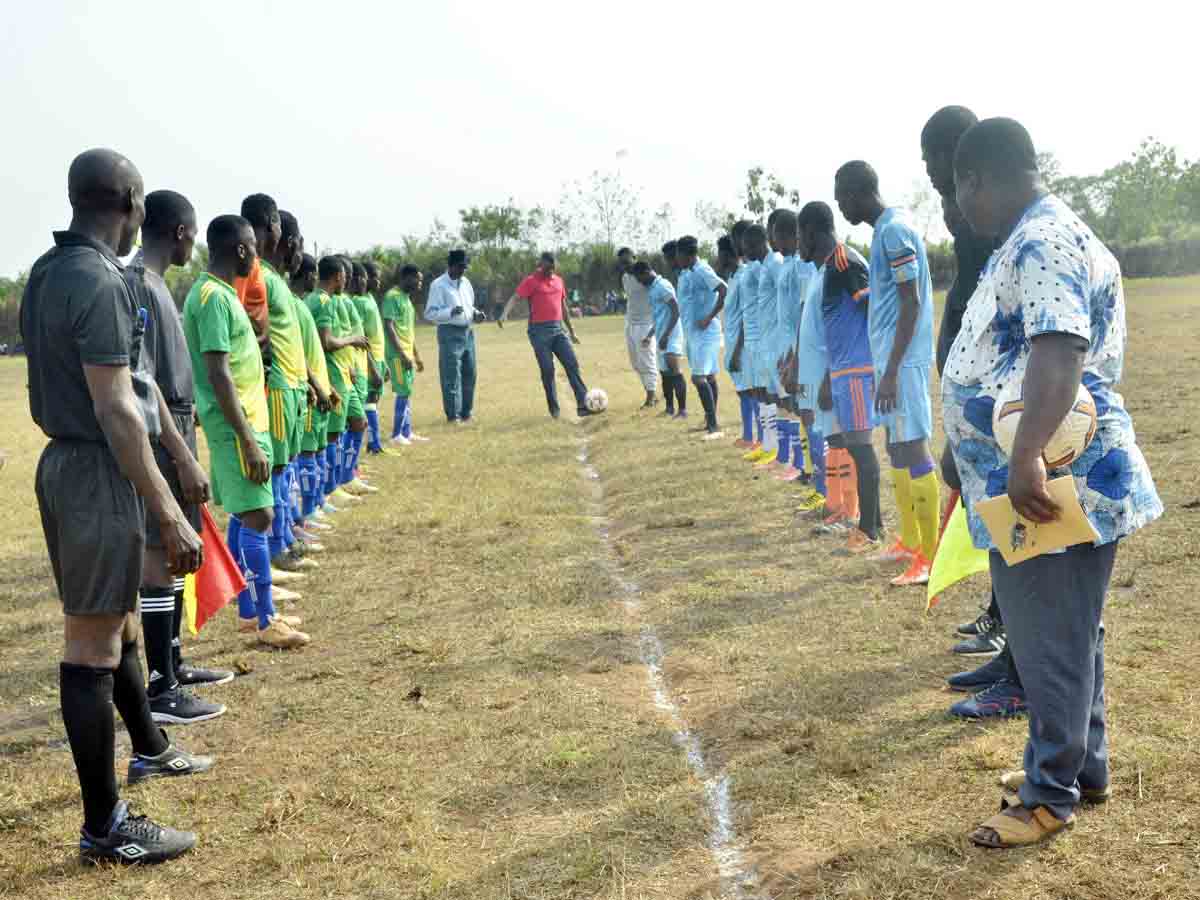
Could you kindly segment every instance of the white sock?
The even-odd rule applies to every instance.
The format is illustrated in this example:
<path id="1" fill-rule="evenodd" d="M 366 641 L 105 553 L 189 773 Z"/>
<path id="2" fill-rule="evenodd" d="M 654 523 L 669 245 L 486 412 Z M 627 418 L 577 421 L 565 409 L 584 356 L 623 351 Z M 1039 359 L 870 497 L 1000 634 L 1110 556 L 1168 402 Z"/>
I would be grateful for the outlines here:
<path id="1" fill-rule="evenodd" d="M 776 404 L 763 404 L 764 416 L 763 449 L 769 453 L 778 451 L 778 436 L 777 419 L 778 409 Z"/>

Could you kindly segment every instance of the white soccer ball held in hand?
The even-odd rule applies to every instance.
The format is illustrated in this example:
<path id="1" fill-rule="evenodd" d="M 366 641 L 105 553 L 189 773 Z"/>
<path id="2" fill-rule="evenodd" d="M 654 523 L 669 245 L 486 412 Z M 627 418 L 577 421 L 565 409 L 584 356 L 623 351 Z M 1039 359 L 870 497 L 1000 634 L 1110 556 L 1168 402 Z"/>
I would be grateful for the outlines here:
<path id="1" fill-rule="evenodd" d="M 1095 402 L 1087 388 L 1081 383 L 1074 403 L 1043 449 L 1043 460 L 1048 470 L 1069 466 L 1082 455 L 1094 437 L 1097 429 L 1097 415 Z M 1006 387 L 997 398 L 993 412 L 993 434 L 1003 453 L 1011 457 L 1021 416 L 1026 406 L 1033 403 L 1022 397 L 1022 385 L 1018 383 Z"/>

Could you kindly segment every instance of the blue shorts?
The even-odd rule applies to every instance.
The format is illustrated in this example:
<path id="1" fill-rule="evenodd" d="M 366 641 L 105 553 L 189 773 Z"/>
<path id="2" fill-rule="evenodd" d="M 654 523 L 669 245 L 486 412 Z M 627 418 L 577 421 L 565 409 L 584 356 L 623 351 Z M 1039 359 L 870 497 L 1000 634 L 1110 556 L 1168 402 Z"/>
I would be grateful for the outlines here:
<path id="1" fill-rule="evenodd" d="M 669 354 L 671 355 L 682 356 L 684 352 L 682 325 L 677 321 L 675 327 L 669 335 L 667 343 L 667 350 L 657 350 L 657 360 L 659 371 L 667 371 L 667 366 L 665 356 Z"/>
<path id="2" fill-rule="evenodd" d="M 700 375 L 705 376 L 718 374 L 720 361 L 721 343 L 720 333 L 713 335 L 693 332 L 688 335 L 687 353 L 689 368 L 692 375 Z"/>
<path id="3" fill-rule="evenodd" d="M 887 429 L 887 441 L 889 445 L 931 439 L 933 432 L 933 421 L 930 391 L 930 365 L 925 365 L 901 366 L 898 381 L 898 401 L 896 409 L 889 415 L 878 417 L 879 423 Z M 877 373 L 876 380 L 882 377 L 882 373 Z"/>
<path id="4" fill-rule="evenodd" d="M 856 432 L 869 431 L 875 427 L 875 377 L 873 371 L 851 370 L 831 378 L 831 390 L 833 403 L 833 411 L 843 431 L 848 432 Z"/>

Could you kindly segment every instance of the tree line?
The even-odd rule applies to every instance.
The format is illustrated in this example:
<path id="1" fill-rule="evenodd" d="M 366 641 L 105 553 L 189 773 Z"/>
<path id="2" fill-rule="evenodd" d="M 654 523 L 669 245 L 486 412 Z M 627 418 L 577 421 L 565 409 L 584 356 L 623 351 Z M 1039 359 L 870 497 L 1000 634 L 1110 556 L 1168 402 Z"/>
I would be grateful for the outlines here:
<path id="1" fill-rule="evenodd" d="M 436 218 L 426 234 L 407 236 L 398 245 L 378 245 L 349 253 L 356 258 L 374 260 L 385 272 L 385 287 L 390 286 L 398 265 L 410 262 L 423 270 L 428 283 L 444 270 L 446 253 L 453 247 L 467 247 L 472 253 L 470 278 L 492 303 L 502 302 L 535 264 L 542 249 L 554 249 L 569 289 L 598 306 L 607 290 L 620 290 L 615 267 L 616 249 L 627 244 L 661 268 L 660 245 L 677 234 L 679 216 L 669 203 L 652 210 L 644 207 L 639 189 L 628 183 L 618 171 L 594 171 L 589 177 L 566 186 L 556 207 L 523 207 L 514 200 L 461 208 L 457 231 Z M 1065 175 L 1053 154 L 1043 154 L 1039 162 L 1048 187 L 1064 199 L 1115 252 L 1127 277 L 1200 273 L 1200 161 L 1182 160 L 1176 149 L 1150 137 L 1126 159 L 1096 175 Z M 738 198 L 741 209 L 729 209 L 701 200 L 691 210 L 707 255 L 713 256 L 715 239 L 740 217 L 761 221 L 778 206 L 797 207 L 805 200 L 776 174 L 757 166 L 749 169 Z M 955 265 L 950 241 L 929 239 L 939 234 L 940 202 L 926 184 L 917 184 L 906 199 L 919 229 L 927 234 L 929 259 L 935 286 L 946 286 L 954 277 Z M 14 345 L 19 339 L 18 307 L 26 275 L 0 279 L 0 343 Z M 207 249 L 199 243 L 190 264 L 170 271 L 167 284 L 180 304 L 195 278 L 207 265 Z"/>

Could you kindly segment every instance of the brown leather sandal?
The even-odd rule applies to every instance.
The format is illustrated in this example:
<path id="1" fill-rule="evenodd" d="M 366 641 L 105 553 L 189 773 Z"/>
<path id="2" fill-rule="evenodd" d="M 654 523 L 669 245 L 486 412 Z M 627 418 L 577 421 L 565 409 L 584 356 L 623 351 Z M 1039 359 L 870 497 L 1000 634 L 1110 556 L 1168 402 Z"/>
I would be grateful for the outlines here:
<path id="1" fill-rule="evenodd" d="M 1073 814 L 1066 820 L 1059 819 L 1044 806 L 1028 809 L 1015 797 L 1008 796 L 1002 799 L 1002 811 L 984 822 L 969 835 L 969 840 L 978 846 L 990 849 L 1009 849 L 1037 844 L 1074 824 L 1076 819 Z"/>

